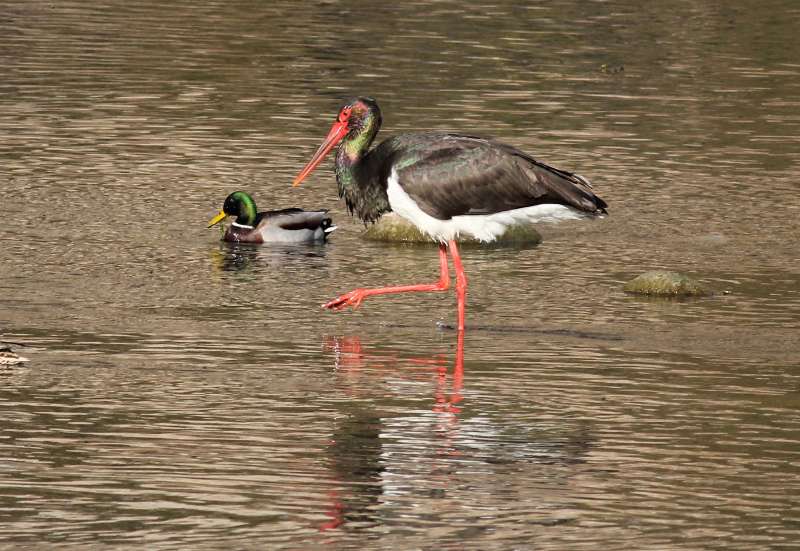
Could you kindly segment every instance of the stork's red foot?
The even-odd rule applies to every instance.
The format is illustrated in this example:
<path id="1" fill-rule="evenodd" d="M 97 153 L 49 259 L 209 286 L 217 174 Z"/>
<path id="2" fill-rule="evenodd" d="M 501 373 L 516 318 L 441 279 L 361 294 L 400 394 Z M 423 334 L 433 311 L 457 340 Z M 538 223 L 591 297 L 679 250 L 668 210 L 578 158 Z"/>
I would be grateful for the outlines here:
<path id="1" fill-rule="evenodd" d="M 340 310 L 350 306 L 355 309 L 359 307 L 364 299 L 368 296 L 367 289 L 359 288 L 342 295 L 322 305 L 323 309 Z"/>

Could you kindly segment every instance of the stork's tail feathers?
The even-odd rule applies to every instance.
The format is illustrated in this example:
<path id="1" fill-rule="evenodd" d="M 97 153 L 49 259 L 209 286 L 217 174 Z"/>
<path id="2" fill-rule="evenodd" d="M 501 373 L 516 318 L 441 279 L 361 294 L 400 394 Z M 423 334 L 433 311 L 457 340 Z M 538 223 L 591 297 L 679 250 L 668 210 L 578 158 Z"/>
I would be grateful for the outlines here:
<path id="1" fill-rule="evenodd" d="M 572 175 L 581 183 L 590 189 L 593 189 L 593 186 L 589 180 L 581 175 L 573 173 Z"/>

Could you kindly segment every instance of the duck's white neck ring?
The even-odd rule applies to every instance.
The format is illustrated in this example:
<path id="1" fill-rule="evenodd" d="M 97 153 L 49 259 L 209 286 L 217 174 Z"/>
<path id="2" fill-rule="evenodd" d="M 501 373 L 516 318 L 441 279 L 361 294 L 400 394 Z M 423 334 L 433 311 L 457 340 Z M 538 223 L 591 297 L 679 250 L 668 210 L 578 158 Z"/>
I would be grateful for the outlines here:
<path id="1" fill-rule="evenodd" d="M 232 226 L 235 227 L 245 229 L 253 229 L 254 227 L 249 225 L 241 224 L 234 222 L 232 222 Z"/>

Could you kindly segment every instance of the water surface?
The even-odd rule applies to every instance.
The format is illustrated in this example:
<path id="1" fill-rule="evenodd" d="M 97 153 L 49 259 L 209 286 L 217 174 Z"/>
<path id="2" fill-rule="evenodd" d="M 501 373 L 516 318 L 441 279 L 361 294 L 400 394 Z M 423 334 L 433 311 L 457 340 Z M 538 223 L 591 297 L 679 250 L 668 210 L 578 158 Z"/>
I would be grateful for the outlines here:
<path id="1" fill-rule="evenodd" d="M 526 7 L 512 2 L 415 2 L 368 8 L 353 2 L 62 2 L 11 2 L 0 9 L 0 198 L 0 340 L 22 343 L 30 364 L 0 372 L 0 547 L 290 548 L 671 549 L 789 549 L 800 543 L 800 421 L 800 280 L 798 170 L 800 138 L 800 7 L 788 1 L 724 3 L 549 2 Z M 454 295 L 376 297 L 354 312 L 324 313 L 318 305 L 353 287 L 435 280 L 436 249 L 369 244 L 337 198 L 329 163 L 296 190 L 289 184 L 324 136 L 343 97 L 371 94 L 384 110 L 384 136 L 413 129 L 446 129 L 495 136 L 557 166 L 589 176 L 612 213 L 602 220 L 539 227 L 545 241 L 537 247 L 463 250 L 470 286 L 462 362 L 456 333 L 439 327 L 455 321 Z M 261 208 L 329 208 L 339 228 L 326 247 L 228 247 L 204 224 L 234 189 L 250 190 Z M 694 275 L 718 292 L 712 299 L 678 302 L 628 297 L 622 283 L 654 267 Z"/>

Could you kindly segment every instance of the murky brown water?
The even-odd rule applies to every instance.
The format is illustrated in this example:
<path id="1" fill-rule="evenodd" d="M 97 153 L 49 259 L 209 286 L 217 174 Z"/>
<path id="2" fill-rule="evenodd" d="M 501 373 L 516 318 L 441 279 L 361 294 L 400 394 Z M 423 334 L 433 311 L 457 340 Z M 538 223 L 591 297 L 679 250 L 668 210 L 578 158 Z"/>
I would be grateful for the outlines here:
<path id="1" fill-rule="evenodd" d="M 800 546 L 800 167 L 800 7 L 794 2 L 550 2 L 527 7 L 510 2 L 416 2 L 370 8 L 355 2 L 54 2 L 0 1 L 0 213 L 0 340 L 25 343 L 29 365 L 0 371 L 0 548 L 255 548 L 634 549 L 788 549 Z M 340 99 L 355 93 L 375 96 L 385 112 L 384 136 L 411 128 L 451 129 L 497 136 L 556 165 L 588 175 L 611 207 L 608 219 L 540 227 L 545 242 L 533 249 L 468 249 L 462 254 L 470 280 L 463 368 L 458 365 L 456 335 L 436 326 L 455 319 L 453 295 L 376 298 L 354 313 L 320 312 L 320 303 L 354 286 L 427 281 L 437 274 L 435 249 L 375 245 L 359 239 L 361 228 L 338 203 L 329 164 L 298 190 L 288 184 L 325 134 Z M 204 225 L 230 190 L 250 189 L 261 207 L 330 207 L 340 229 L 326 247 L 240 249 L 226 246 Z M 688 272 L 726 295 L 686 303 L 625 297 L 621 283 L 652 267 Z"/>

